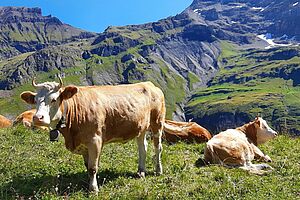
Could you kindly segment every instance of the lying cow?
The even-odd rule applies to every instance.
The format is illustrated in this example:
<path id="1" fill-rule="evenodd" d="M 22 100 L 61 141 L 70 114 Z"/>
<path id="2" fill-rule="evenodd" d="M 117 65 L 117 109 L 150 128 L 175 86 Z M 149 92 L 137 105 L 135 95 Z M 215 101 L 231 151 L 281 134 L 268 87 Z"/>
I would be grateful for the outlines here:
<path id="1" fill-rule="evenodd" d="M 23 126 L 30 128 L 38 128 L 44 130 L 49 130 L 48 127 L 44 126 L 38 126 L 33 125 L 33 117 L 36 112 L 36 109 L 33 109 L 25 111 L 24 112 L 17 116 L 13 123 L 15 125 L 19 124 L 23 124 Z"/>
<path id="2" fill-rule="evenodd" d="M 155 169 L 157 174 L 162 174 L 161 156 L 162 148 L 161 139 L 165 117 L 165 104 L 164 95 L 162 91 L 150 82 L 145 82 L 127 85 L 111 86 L 90 86 L 82 87 L 72 86 L 62 87 L 63 83 L 60 77 L 60 83 L 52 82 L 48 82 L 36 84 L 33 78 L 32 85 L 36 88 L 37 93 L 27 91 L 21 94 L 21 98 L 29 104 L 36 104 L 37 111 L 33 117 L 33 121 L 35 125 L 50 126 L 54 127 L 61 132 L 65 140 L 66 148 L 75 153 L 83 155 L 84 161 L 88 171 L 89 177 L 89 187 L 90 191 L 98 192 L 98 187 L 96 177 L 99 158 L 103 145 L 112 142 L 123 142 L 137 137 L 137 140 L 139 153 L 138 172 L 140 176 L 145 176 L 145 164 L 147 143 L 145 133 L 148 130 L 152 130 L 156 164 Z"/>
<path id="3" fill-rule="evenodd" d="M 190 142 L 195 142 L 200 143 L 207 142 L 212 137 L 209 131 L 194 122 L 178 122 L 169 120 L 165 120 L 164 129 L 164 136 L 163 136 L 166 140 L 167 141 L 171 143 L 174 143 L 180 140 Z"/>
<path id="4" fill-rule="evenodd" d="M 254 173 L 263 173 L 262 169 L 267 168 L 271 168 L 268 164 L 253 164 L 250 162 L 254 159 L 258 160 L 262 160 L 266 162 L 272 162 L 271 158 L 263 153 L 257 146 L 275 137 L 277 133 L 269 127 L 265 120 L 259 117 L 257 117 L 254 121 L 244 125 L 235 129 L 229 129 L 218 134 L 208 141 L 204 152 L 205 162 L 212 164 L 220 164 L 231 167 L 239 167 Z"/>
<path id="5" fill-rule="evenodd" d="M 12 122 L 8 119 L 5 117 L 1 115 L 0 116 L 0 128 L 7 128 L 11 126 L 12 124 Z"/>

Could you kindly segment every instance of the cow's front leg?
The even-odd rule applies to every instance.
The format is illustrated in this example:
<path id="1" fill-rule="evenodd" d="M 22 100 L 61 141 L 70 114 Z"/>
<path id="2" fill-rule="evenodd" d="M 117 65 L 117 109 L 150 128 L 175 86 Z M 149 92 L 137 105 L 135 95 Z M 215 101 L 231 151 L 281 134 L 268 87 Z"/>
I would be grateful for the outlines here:
<path id="1" fill-rule="evenodd" d="M 100 137 L 96 136 L 95 136 L 91 142 L 91 143 L 88 144 L 88 166 L 89 184 L 89 190 L 96 193 L 99 191 L 96 178 L 98 169 L 98 165 L 99 157 L 101 152 L 102 146 L 102 141 Z"/>
<path id="2" fill-rule="evenodd" d="M 156 134 L 153 134 L 153 139 L 155 155 L 155 170 L 157 175 L 161 175 L 163 172 L 161 161 L 162 145 L 161 140 L 162 134 L 162 130 L 158 130 Z"/>
<path id="3" fill-rule="evenodd" d="M 138 150 L 139 154 L 138 165 L 138 175 L 140 178 L 144 178 L 145 176 L 145 164 L 146 160 L 147 144 L 148 146 L 146 138 L 145 133 L 141 133 L 137 138 Z"/>
<path id="4" fill-rule="evenodd" d="M 88 156 L 88 152 L 86 152 L 81 156 L 83 156 L 84 162 L 84 164 L 87 170 L 88 170 L 88 163 L 89 157 Z"/>
<path id="5" fill-rule="evenodd" d="M 266 162 L 272 162 L 272 160 L 269 156 L 264 154 L 259 148 L 252 143 L 251 144 L 255 157 L 255 159 L 260 160 L 264 160 Z"/>

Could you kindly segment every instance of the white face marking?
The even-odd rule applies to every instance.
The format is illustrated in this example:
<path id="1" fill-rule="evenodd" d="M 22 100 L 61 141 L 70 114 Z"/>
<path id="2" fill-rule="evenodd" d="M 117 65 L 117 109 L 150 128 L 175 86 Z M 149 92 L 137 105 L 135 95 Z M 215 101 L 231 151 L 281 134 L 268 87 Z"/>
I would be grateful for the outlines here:
<path id="1" fill-rule="evenodd" d="M 50 126 L 51 122 L 58 121 L 61 117 L 62 114 L 59 108 L 59 99 L 60 92 L 58 86 L 59 84 L 55 82 L 45 82 L 47 83 L 40 84 L 39 88 L 37 89 L 37 93 L 35 97 L 36 106 L 36 110 L 37 110 L 35 114 L 34 124 L 39 125 Z"/>
<path id="2" fill-rule="evenodd" d="M 260 121 L 260 127 L 258 127 L 257 132 L 257 143 L 260 144 L 261 144 L 273 138 L 277 135 L 277 132 L 272 129 L 268 126 L 267 122 L 261 118 L 257 119 Z"/>

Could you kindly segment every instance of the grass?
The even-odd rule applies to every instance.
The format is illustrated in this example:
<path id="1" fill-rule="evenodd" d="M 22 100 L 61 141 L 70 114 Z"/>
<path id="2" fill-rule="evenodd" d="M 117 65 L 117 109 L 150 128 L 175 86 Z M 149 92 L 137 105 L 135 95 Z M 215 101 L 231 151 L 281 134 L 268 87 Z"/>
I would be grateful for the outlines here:
<path id="1" fill-rule="evenodd" d="M 145 44 L 151 44 L 155 43 L 155 41 L 161 37 L 160 35 L 156 33 L 151 30 L 147 29 L 141 29 L 131 30 L 125 27 L 112 26 L 106 31 L 108 32 L 112 32 L 117 33 L 125 37 L 136 40 L 140 40 Z"/>
<path id="2" fill-rule="evenodd" d="M 63 199 L 67 198 L 78 199 L 200 199 L 300 199 L 300 153 L 300 138 L 291 138 L 285 135 L 280 136 L 261 147 L 274 161 L 270 164 L 275 168 L 272 172 L 263 176 L 253 175 L 239 169 L 229 169 L 219 166 L 201 166 L 204 144 L 193 144 L 189 145 L 182 143 L 171 145 L 163 144 L 163 157 L 164 175 L 154 177 L 152 160 L 153 150 L 150 140 L 147 155 L 147 164 L 148 171 L 146 179 L 138 179 L 135 175 L 137 168 L 137 146 L 134 140 L 121 145 L 117 143 L 106 145 L 101 156 L 100 167 L 97 177 L 100 190 L 98 197 L 88 195 L 87 175 L 81 156 L 73 154 L 65 149 L 62 137 L 59 142 L 52 143 L 48 141 L 48 136 L 46 132 L 36 132 L 20 127 L 0 130 L 0 172 L 0 199 L 20 199 L 24 198 L 49 199 Z"/>

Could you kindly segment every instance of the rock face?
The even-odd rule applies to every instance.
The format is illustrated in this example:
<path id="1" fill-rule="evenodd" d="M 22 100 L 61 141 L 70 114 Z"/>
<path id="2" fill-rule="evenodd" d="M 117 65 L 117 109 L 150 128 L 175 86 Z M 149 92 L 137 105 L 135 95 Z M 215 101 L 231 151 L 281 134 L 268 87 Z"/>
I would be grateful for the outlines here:
<path id="1" fill-rule="evenodd" d="M 23 84 L 27 82 L 38 72 L 43 72 L 48 73 L 54 70 L 60 71 L 63 69 L 67 69 L 76 66 L 76 62 L 81 58 L 81 52 L 80 50 L 68 47 L 50 47 L 37 51 L 31 55 L 30 55 L 21 62 L 16 65 L 14 69 L 12 69 L 10 64 L 4 66 L 1 71 L 6 75 L 4 79 L 0 80 L 0 89 L 2 90 L 11 89 L 16 86 Z"/>
<path id="2" fill-rule="evenodd" d="M 50 16 L 43 16 L 40 8 L 9 7 L 0 7 L 0 60 L 9 58 L 19 54 L 42 49 L 49 45 L 53 45 L 62 44 L 73 40 L 92 37 L 96 34 L 84 31 L 63 23 L 57 18 Z"/>
<path id="3" fill-rule="evenodd" d="M 263 1 L 249 0 L 194 0 L 191 6 L 185 11 L 189 13 L 196 13 L 200 19 L 205 21 L 207 25 L 208 25 L 214 29 L 218 29 L 219 37 L 226 39 L 236 39 L 242 35 L 247 36 L 248 33 L 259 34 L 270 33 L 272 37 L 279 38 L 283 36 L 287 39 L 300 41 L 300 6 L 299 2 L 291 0 L 267 0 Z"/>

